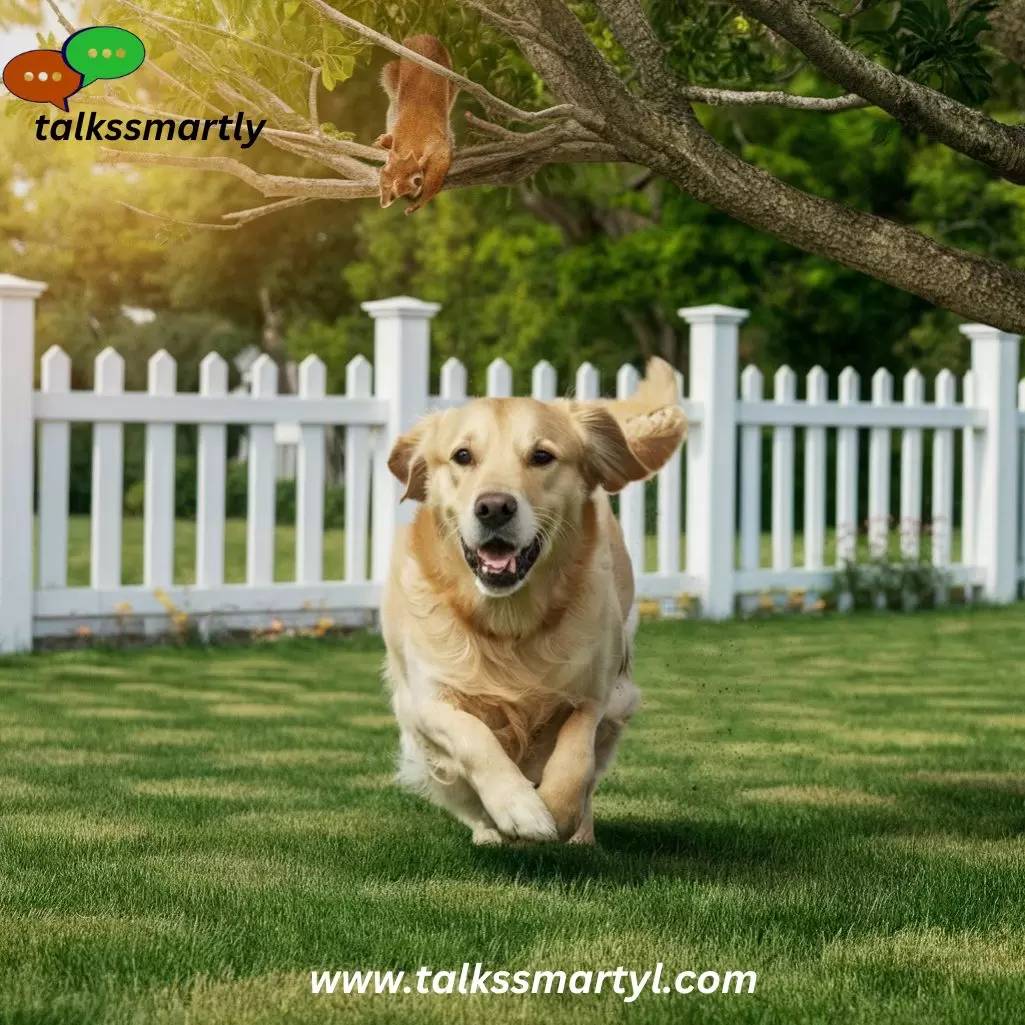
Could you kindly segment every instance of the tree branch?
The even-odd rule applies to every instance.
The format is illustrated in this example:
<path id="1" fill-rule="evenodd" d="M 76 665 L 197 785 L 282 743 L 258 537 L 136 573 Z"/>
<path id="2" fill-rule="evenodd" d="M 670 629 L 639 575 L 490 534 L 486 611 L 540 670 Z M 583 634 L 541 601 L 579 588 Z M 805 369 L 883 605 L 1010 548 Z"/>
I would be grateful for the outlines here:
<path id="1" fill-rule="evenodd" d="M 363 161 L 384 162 L 386 154 L 375 148 L 321 134 L 317 135 L 264 127 L 260 137 L 276 148 L 315 160 L 344 174 L 357 177 L 376 174 L 376 169 L 367 166 Z M 158 119 L 179 122 L 193 119 L 174 113 L 127 102 L 108 93 L 100 97 L 85 96 L 78 102 L 88 106 L 108 106 Z"/>
<path id="2" fill-rule="evenodd" d="M 686 117 L 690 112 L 685 109 L 687 96 L 681 91 L 681 83 L 666 62 L 667 47 L 659 40 L 640 5 L 639 0 L 597 0 L 598 8 L 619 43 L 631 61 L 643 89 L 656 100 Z"/>
<path id="3" fill-rule="evenodd" d="M 247 209 L 221 214 L 223 220 L 236 222 L 228 225 L 218 223 L 190 221 L 147 210 L 122 200 L 113 200 L 119 205 L 137 214 L 166 223 L 184 227 L 207 229 L 221 231 L 235 231 L 255 220 L 284 209 L 298 207 L 311 201 L 308 197 L 294 197 Z"/>
<path id="4" fill-rule="evenodd" d="M 683 96 L 691 101 L 714 106 L 771 106 L 824 113 L 842 112 L 871 106 L 863 97 L 850 94 L 833 98 L 801 96 L 774 90 L 747 91 L 718 89 L 687 85 L 682 91 Z"/>
<path id="5" fill-rule="evenodd" d="M 620 154 L 620 160 L 653 170 L 692 197 L 807 252 L 817 254 L 908 291 L 964 317 L 1013 332 L 1025 332 L 1025 273 L 989 258 L 956 249 L 898 223 L 794 188 L 760 168 L 747 163 L 719 143 L 696 120 L 671 118 L 629 91 L 561 0 L 504 0 L 505 5 L 525 17 L 550 24 L 571 57 L 565 60 L 550 51 L 542 52 L 526 43 L 522 44 L 528 58 L 547 83 L 582 108 L 579 123 L 593 123 L 595 134 Z M 788 0 L 786 5 L 807 12 L 806 0 Z M 742 7 L 771 0 L 736 0 Z"/>
<path id="6" fill-rule="evenodd" d="M 530 145 L 508 143 L 485 147 L 471 147 L 458 152 L 445 182 L 444 189 L 516 184 L 551 163 L 611 162 L 620 158 L 614 147 L 567 133 L 531 140 Z M 234 158 L 220 157 L 194 157 L 170 153 L 146 153 L 104 147 L 99 150 L 104 163 L 180 167 L 231 174 L 268 198 L 298 201 L 319 200 L 347 200 L 376 197 L 379 193 L 379 185 L 375 175 L 358 180 L 271 175 L 258 172 Z M 282 207 L 281 203 L 255 209 L 268 212 Z"/>
<path id="7" fill-rule="evenodd" d="M 122 200 L 113 200 L 116 204 L 138 215 L 164 223 L 182 227 L 197 228 L 219 231 L 235 231 L 241 227 L 242 223 L 230 225 L 216 223 L 191 221 L 147 210 Z"/>
<path id="8" fill-rule="evenodd" d="M 260 173 L 235 158 L 216 156 L 194 157 L 171 153 L 148 153 L 100 147 L 101 158 L 104 163 L 172 166 L 227 173 L 241 180 L 266 197 L 337 199 L 354 199 L 376 194 L 377 183 L 328 178 L 307 178 Z"/>
<path id="9" fill-rule="evenodd" d="M 310 79 L 308 95 L 308 106 L 309 120 L 314 132 L 319 135 L 320 133 L 320 125 L 318 109 L 318 85 L 320 74 L 319 69 L 313 69 Z"/>
<path id="10" fill-rule="evenodd" d="M 370 28 L 336 10 L 322 0 L 303 0 L 308 6 L 320 12 L 323 17 L 402 57 L 443 77 L 458 84 L 463 91 L 477 99 L 485 108 L 502 117 L 526 123 L 572 117 L 574 112 L 572 105 L 564 104 L 533 112 L 522 110 L 493 95 L 484 87 L 463 76 L 396 42 L 389 37 Z"/>
<path id="11" fill-rule="evenodd" d="M 778 34 L 806 56 L 814 66 L 849 92 L 865 98 L 901 122 L 920 130 L 934 139 L 992 168 L 1009 181 L 1025 185 L 1025 131 L 1017 127 L 1005 125 L 924 85 L 919 84 L 889 70 L 842 42 L 814 15 L 806 0 L 735 0 L 737 7 Z"/>
<path id="12" fill-rule="evenodd" d="M 54 0 L 46 0 L 47 4 L 57 19 L 62 28 L 68 33 L 73 35 L 76 30 L 73 25 L 64 15 Z"/>
<path id="13" fill-rule="evenodd" d="M 545 45 L 550 45 L 553 41 L 550 36 L 541 33 L 536 26 L 530 24 L 520 19 L 508 18 L 501 15 L 481 0 L 463 0 L 464 5 L 473 9 L 484 15 L 491 23 L 500 28 L 513 38 L 519 37 L 528 38 L 535 42 Z"/>
<path id="14" fill-rule="evenodd" d="M 679 109 L 681 100 L 716 106 L 771 106 L 830 113 L 868 106 L 868 102 L 856 95 L 828 98 L 799 96 L 775 90 L 743 91 L 690 86 L 678 81 L 665 59 L 668 48 L 657 37 L 637 0 L 597 0 L 599 9 L 622 47 L 630 58 L 645 91 L 671 108 Z"/>

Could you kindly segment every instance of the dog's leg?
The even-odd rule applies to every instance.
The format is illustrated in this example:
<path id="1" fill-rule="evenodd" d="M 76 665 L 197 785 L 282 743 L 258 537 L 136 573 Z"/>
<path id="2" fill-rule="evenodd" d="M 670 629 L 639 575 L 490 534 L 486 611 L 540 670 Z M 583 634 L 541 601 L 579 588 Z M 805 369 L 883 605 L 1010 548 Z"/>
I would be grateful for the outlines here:
<path id="1" fill-rule="evenodd" d="M 568 717 L 559 730 L 554 749 L 546 765 L 538 791 L 556 822 L 560 839 L 567 840 L 575 833 L 585 814 L 587 799 L 595 777 L 595 736 L 602 713 L 598 702 L 588 701 L 576 708 Z"/>
<path id="2" fill-rule="evenodd" d="M 623 730 L 632 717 L 640 702 L 640 693 L 629 676 L 625 674 L 618 677 L 611 694 L 603 717 L 596 732 L 595 745 L 595 780 L 599 779 L 610 767 Z"/>
<path id="3" fill-rule="evenodd" d="M 436 805 L 445 809 L 472 831 L 474 844 L 500 844 L 503 838 L 484 809 L 478 795 L 466 781 L 459 777 L 448 783 L 431 775 L 424 751 L 410 734 L 404 731 L 400 735 L 400 754 L 398 772 L 398 782 Z"/>
<path id="4" fill-rule="evenodd" d="M 552 816 L 538 792 L 506 753 L 490 729 L 479 719 L 436 698 L 418 699 L 402 710 L 400 720 L 412 724 L 427 745 L 439 751 L 445 760 L 476 793 L 485 812 L 499 832 L 506 838 L 548 843 L 557 839 L 557 830 Z"/>
<path id="5" fill-rule="evenodd" d="M 591 845 L 595 843 L 592 802 L 594 788 L 592 786 L 585 799 L 585 810 L 579 826 L 568 842 L 569 844 Z"/>
<path id="6" fill-rule="evenodd" d="M 477 845 L 497 845 L 502 843 L 504 838 L 486 812 L 478 795 L 466 781 L 459 779 L 449 785 L 429 777 L 420 790 L 426 798 L 449 812 L 472 831 L 473 843 Z"/>
<path id="7" fill-rule="evenodd" d="M 640 696 L 628 675 L 622 675 L 618 679 L 611 695 L 608 707 L 595 732 L 594 745 L 594 774 L 584 802 L 584 808 L 580 823 L 568 842 L 575 844 L 593 844 L 595 840 L 593 818 L 593 795 L 598 781 L 611 765 L 623 730 L 636 709 Z"/>

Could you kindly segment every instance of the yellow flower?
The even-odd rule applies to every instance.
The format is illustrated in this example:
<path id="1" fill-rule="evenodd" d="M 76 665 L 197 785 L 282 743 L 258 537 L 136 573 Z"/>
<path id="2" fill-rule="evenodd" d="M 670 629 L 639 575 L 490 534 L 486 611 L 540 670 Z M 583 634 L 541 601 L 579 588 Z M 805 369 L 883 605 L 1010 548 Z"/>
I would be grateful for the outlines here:
<path id="1" fill-rule="evenodd" d="M 747 18 L 741 15 L 739 15 L 733 19 L 733 28 L 736 33 L 741 35 L 745 35 L 749 33 L 751 26 Z"/>

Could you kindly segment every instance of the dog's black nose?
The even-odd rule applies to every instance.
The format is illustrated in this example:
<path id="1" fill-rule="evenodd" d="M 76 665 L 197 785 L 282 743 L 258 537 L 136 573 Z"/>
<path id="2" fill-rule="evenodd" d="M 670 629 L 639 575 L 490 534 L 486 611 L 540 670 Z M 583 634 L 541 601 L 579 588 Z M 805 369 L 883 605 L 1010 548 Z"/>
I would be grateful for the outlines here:
<path id="1" fill-rule="evenodd" d="M 480 523 L 487 528 L 497 529 L 508 523 L 517 512 L 517 502 L 513 495 L 502 493 L 487 493 L 479 496 L 475 505 L 475 514 Z"/>

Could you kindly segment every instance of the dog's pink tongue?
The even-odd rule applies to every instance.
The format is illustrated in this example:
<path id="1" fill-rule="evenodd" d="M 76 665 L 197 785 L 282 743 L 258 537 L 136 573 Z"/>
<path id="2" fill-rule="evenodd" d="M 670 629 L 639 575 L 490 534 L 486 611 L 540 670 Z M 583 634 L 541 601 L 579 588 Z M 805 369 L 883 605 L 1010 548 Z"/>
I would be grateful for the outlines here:
<path id="1" fill-rule="evenodd" d="M 477 553 L 481 563 L 486 569 L 494 573 L 509 572 L 515 572 L 516 566 L 516 553 L 495 553 L 480 549 Z"/>

